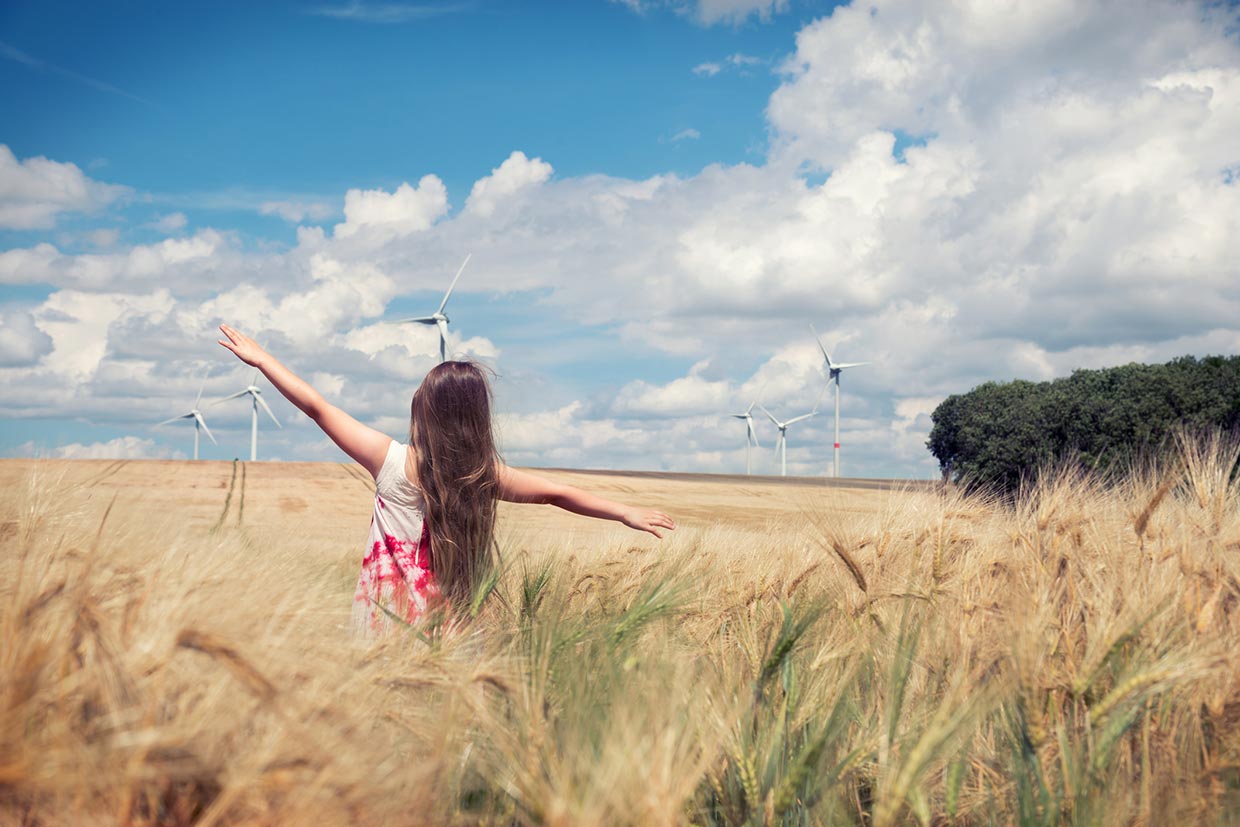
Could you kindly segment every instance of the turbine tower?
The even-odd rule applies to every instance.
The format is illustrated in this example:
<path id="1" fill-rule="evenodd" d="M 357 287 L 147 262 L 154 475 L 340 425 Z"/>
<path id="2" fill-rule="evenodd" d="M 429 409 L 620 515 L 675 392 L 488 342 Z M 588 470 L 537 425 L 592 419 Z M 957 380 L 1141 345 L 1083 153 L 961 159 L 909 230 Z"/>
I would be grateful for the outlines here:
<path id="1" fill-rule="evenodd" d="M 212 404 L 218 404 L 247 395 L 251 397 L 252 414 L 251 419 L 251 442 L 250 461 L 256 461 L 257 457 L 258 409 L 260 405 L 277 427 L 282 427 L 265 401 L 261 396 L 261 389 L 255 385 L 260 372 L 256 369 L 247 387 L 243 390 L 222 399 Z"/>
<path id="2" fill-rule="evenodd" d="M 846 369 L 870 364 L 870 362 L 846 363 L 837 363 L 833 362 L 812 325 L 809 325 L 824 358 L 826 367 L 828 371 L 828 384 L 834 384 L 834 412 L 835 416 L 834 429 L 833 464 L 833 477 L 840 478 L 840 373 Z"/>
<path id="3" fill-rule="evenodd" d="M 787 441 L 786 432 L 791 425 L 817 415 L 817 404 L 810 413 L 793 418 L 785 422 L 781 422 L 762 405 L 757 405 L 777 427 L 779 431 L 776 447 L 776 454 L 780 457 L 781 476 L 787 476 L 786 469 L 786 445 Z"/>
<path id="4" fill-rule="evenodd" d="M 455 286 L 473 253 L 467 255 L 451 283 L 437 311 L 429 316 L 395 320 L 395 324 L 412 323 L 434 325 L 438 328 L 440 357 L 441 363 L 446 361 L 446 340 L 450 319 L 444 312 L 446 305 Z"/>
<path id="5" fill-rule="evenodd" d="M 195 426 L 193 460 L 199 460 L 199 451 L 200 431 L 204 431 L 214 444 L 218 444 L 211 433 L 199 408 L 207 376 L 205 373 L 204 377 L 194 404 L 190 411 L 179 416 L 161 422 L 156 426 L 168 424 L 185 419 L 193 419 Z"/>
<path id="6" fill-rule="evenodd" d="M 758 399 L 756 396 L 755 399 L 743 414 L 732 414 L 731 417 L 744 420 L 746 424 L 746 473 L 748 476 L 751 472 L 751 466 L 750 455 L 751 447 L 760 447 L 753 424 L 752 410 L 757 403 Z"/>

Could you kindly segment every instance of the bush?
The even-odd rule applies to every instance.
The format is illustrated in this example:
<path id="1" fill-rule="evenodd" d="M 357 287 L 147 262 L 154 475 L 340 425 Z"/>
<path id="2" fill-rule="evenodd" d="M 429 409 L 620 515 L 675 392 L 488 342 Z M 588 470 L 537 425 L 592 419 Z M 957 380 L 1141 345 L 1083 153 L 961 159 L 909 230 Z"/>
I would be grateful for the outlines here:
<path id="1" fill-rule="evenodd" d="M 1176 428 L 1233 430 L 1240 426 L 1240 357 L 1213 356 L 1199 359 L 1187 355 L 1160 365 L 1132 364 L 1100 370 L 1078 370 L 1068 377 L 1040 383 L 1021 381 L 983 384 L 964 394 L 950 396 L 935 409 L 927 447 L 938 460 L 945 479 L 1011 493 L 1038 470 L 1073 455 L 1085 466 L 1106 471 L 1130 464 L 1135 457 L 1160 451 Z"/>

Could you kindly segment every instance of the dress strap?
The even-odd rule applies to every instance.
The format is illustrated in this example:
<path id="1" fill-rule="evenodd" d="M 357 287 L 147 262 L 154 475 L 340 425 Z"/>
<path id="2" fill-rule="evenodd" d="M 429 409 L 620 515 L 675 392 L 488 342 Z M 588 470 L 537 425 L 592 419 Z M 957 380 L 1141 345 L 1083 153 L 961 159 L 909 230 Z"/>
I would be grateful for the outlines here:
<path id="1" fill-rule="evenodd" d="M 392 440 L 389 445 L 385 459 L 376 478 L 376 490 L 382 493 L 386 493 L 398 479 L 404 475 L 404 466 L 405 450 L 402 444 Z"/>

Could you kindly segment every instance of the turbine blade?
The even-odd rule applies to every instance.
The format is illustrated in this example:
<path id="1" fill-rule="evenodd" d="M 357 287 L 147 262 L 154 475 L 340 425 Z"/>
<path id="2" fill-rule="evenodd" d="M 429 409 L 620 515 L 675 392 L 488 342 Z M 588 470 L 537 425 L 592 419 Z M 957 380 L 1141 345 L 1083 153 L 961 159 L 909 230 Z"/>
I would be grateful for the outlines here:
<path id="1" fill-rule="evenodd" d="M 217 447 L 218 443 L 213 436 L 208 427 L 204 419 L 200 413 L 195 413 L 195 417 L 198 423 L 206 434 Z"/>
<path id="2" fill-rule="evenodd" d="M 249 392 L 248 388 L 231 395 L 215 401 L 210 405 L 216 405 L 229 400 L 235 399 L 248 394 Z"/>
<path id="3" fill-rule="evenodd" d="M 873 363 L 867 361 L 866 362 L 850 363 L 846 363 L 834 365 L 835 369 L 841 370 L 854 367 L 868 365 Z"/>
<path id="4" fill-rule="evenodd" d="M 829 380 L 820 390 L 820 391 L 811 410 L 813 413 L 817 413 L 822 399 L 827 389 L 831 384 Z"/>
<path id="5" fill-rule="evenodd" d="M 157 423 L 156 423 L 155 427 L 173 423 L 193 416 L 193 414 L 185 414 Z"/>
<path id="6" fill-rule="evenodd" d="M 210 372 L 210 367 L 204 374 L 193 408 L 197 409 L 201 401 L 206 382 Z"/>
<path id="7" fill-rule="evenodd" d="M 443 313 L 449 298 L 467 264 L 472 256 L 472 253 L 466 255 L 466 257 L 456 274 L 438 309 L 437 313 Z"/>
<path id="8" fill-rule="evenodd" d="M 819 347 L 826 361 L 828 368 L 831 369 L 838 367 L 837 365 L 833 364 L 831 359 L 813 325 L 811 323 L 810 328 Z"/>
<path id="9" fill-rule="evenodd" d="M 763 406 L 759 404 L 758 406 L 768 417 L 777 427 L 783 427 L 779 421 Z"/>
<path id="10" fill-rule="evenodd" d="M 799 416 L 789 420 L 785 425 L 786 426 L 808 419 L 819 414 L 816 410 L 812 412 L 801 416 Z"/>
<path id="11" fill-rule="evenodd" d="M 278 427 L 282 428 L 282 427 L 265 401 L 261 396 L 256 394 L 254 398 L 276 425 Z"/>
<path id="12" fill-rule="evenodd" d="M 748 422 L 747 435 L 749 439 L 755 447 L 761 447 L 756 435 L 756 431 L 754 427 L 751 418 Z"/>
<path id="13" fill-rule="evenodd" d="M 393 320 L 389 320 L 382 322 L 386 324 L 419 323 L 424 324 L 434 324 L 438 321 L 433 317 L 429 316 L 427 317 L 417 317 Z"/>
<path id="14" fill-rule="evenodd" d="M 256 383 L 261 372 L 260 370 L 256 368 L 250 380 L 249 385 L 253 387 Z"/>
<path id="15" fill-rule="evenodd" d="M 761 396 L 764 391 L 769 379 L 764 381 L 760 387 L 758 392 L 753 401 L 747 410 L 747 413 L 752 411 L 753 407 L 758 404 Z"/>

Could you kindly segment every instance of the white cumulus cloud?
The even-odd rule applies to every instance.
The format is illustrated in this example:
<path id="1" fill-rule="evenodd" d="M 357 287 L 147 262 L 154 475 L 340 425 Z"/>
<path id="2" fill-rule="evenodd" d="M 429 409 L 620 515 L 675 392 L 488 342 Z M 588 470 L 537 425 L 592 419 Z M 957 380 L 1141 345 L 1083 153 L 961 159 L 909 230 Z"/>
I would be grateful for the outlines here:
<path id="1" fill-rule="evenodd" d="M 514 151 L 500 166 L 492 170 L 491 174 L 475 182 L 466 204 L 466 210 L 480 216 L 491 216 L 496 210 L 497 206 L 518 193 L 529 190 L 547 181 L 553 174 L 553 167 L 539 158 L 528 158 L 522 151 Z"/>
<path id="2" fill-rule="evenodd" d="M 68 212 L 97 212 L 130 192 L 128 188 L 96 181 L 88 177 L 74 164 L 55 161 L 39 156 L 18 160 L 7 145 L 0 144 L 0 228 L 25 230 L 51 228 L 60 214 Z"/>
<path id="3" fill-rule="evenodd" d="M 33 316 L 29 312 L 16 308 L 5 308 L 0 305 L 0 366 L 6 367 L 32 365 L 52 350 L 52 339 L 38 327 Z"/>
<path id="4" fill-rule="evenodd" d="M 437 176 L 429 174 L 422 177 L 415 188 L 404 182 L 395 191 L 350 189 L 346 194 L 344 211 L 345 221 L 335 226 L 334 235 L 338 238 L 346 238 L 364 229 L 395 235 L 403 235 L 428 229 L 448 211 L 447 189 Z"/>
<path id="5" fill-rule="evenodd" d="M 205 229 L 190 237 L 165 239 L 159 242 L 106 252 L 72 255 L 62 254 L 53 244 L 41 243 L 29 248 L 17 248 L 0 252 L 0 284 L 48 283 L 56 286 L 108 290 L 157 283 L 166 284 L 183 278 L 187 281 L 213 267 L 226 246 L 224 234 L 211 229 Z"/>
<path id="6" fill-rule="evenodd" d="M 159 445 L 152 439 L 145 439 L 133 436 L 123 436 L 106 441 L 86 444 L 72 443 L 52 449 L 50 456 L 69 459 L 133 459 L 170 458 L 174 453 L 169 449 Z"/>
<path id="7" fill-rule="evenodd" d="M 619 416 L 678 416 L 715 413 L 724 409 L 733 393 L 729 383 L 721 378 L 713 380 L 703 375 L 710 363 L 707 359 L 694 365 L 687 375 L 663 385 L 654 385 L 638 379 L 621 388 L 612 404 L 612 410 Z"/>

